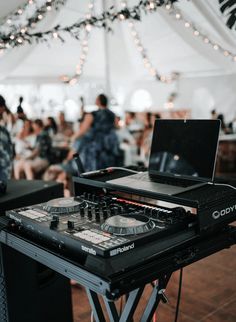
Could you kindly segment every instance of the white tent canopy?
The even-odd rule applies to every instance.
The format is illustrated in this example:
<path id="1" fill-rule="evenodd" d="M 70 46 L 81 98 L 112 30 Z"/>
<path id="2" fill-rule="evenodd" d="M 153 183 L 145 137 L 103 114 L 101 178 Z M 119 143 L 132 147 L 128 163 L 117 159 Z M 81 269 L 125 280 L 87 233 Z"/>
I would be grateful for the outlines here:
<path id="1" fill-rule="evenodd" d="M 53 111 L 54 106 L 64 105 L 69 99 L 73 99 L 77 105 L 79 96 L 83 95 L 87 103 L 91 104 L 98 92 L 106 91 L 106 64 L 109 63 L 111 94 L 124 109 L 145 109 L 162 110 L 171 92 L 177 92 L 178 96 L 175 102 L 175 108 L 191 108 L 193 117 L 209 117 L 209 111 L 214 108 L 223 113 L 230 120 L 236 115 L 236 99 L 235 95 L 236 85 L 236 63 L 216 50 L 207 45 L 188 28 L 185 28 L 184 23 L 170 16 L 165 8 L 159 8 L 156 12 L 143 16 L 142 21 L 134 23 L 151 62 L 160 74 L 168 75 L 172 72 L 180 72 L 180 79 L 172 84 L 163 84 L 154 79 L 143 66 L 142 58 L 135 45 L 127 21 L 117 22 L 112 25 L 113 31 L 108 34 L 108 60 L 105 54 L 104 45 L 104 30 L 93 28 L 89 40 L 89 50 L 83 74 L 78 83 L 73 86 L 62 84 L 59 78 L 62 74 L 73 75 L 81 53 L 80 41 L 74 39 L 67 35 L 65 36 L 66 42 L 62 43 L 57 39 L 52 40 L 48 43 L 27 45 L 9 50 L 0 56 L 0 93 L 8 98 L 8 102 L 10 106 L 16 105 L 16 101 L 19 95 L 24 95 L 29 106 L 38 106 L 38 113 L 45 109 Z M 194 23 L 199 30 L 227 50 L 236 53 L 236 32 L 228 29 L 219 10 L 218 0 L 181 0 L 176 5 L 183 13 L 185 18 Z M 47 30 L 57 24 L 69 25 L 78 20 L 84 18 L 87 11 L 88 1 L 68 0 L 65 6 L 58 11 L 52 11 L 40 24 L 37 30 Z M 26 1 L 24 0 L 8 0 L 0 4 L 0 16 L 3 17 Z M 102 0 L 96 0 L 95 5 L 95 14 L 102 13 Z M 105 1 L 107 7 L 114 5 L 120 8 L 120 1 Z M 136 4 L 137 0 L 128 1 L 128 5 Z M 135 91 L 139 91 L 139 96 L 134 97 Z"/>

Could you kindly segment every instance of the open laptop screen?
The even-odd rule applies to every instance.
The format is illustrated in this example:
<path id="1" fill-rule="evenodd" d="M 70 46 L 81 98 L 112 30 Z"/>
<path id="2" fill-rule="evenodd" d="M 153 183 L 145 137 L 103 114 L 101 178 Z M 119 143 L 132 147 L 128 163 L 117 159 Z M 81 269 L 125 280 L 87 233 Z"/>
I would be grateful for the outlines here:
<path id="1" fill-rule="evenodd" d="M 152 141 L 151 152 L 149 162 L 149 172 L 152 174 L 168 174 L 188 176 L 194 176 L 209 180 L 213 180 L 218 140 L 220 125 L 220 120 L 158 120 L 155 121 Z"/>

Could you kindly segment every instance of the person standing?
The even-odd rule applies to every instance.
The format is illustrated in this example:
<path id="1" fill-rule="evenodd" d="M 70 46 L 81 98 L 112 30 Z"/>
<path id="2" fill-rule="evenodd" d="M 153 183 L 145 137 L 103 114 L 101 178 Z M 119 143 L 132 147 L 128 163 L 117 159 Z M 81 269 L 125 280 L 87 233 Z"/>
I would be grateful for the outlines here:
<path id="1" fill-rule="evenodd" d="M 115 123 L 115 115 L 108 107 L 108 99 L 105 94 L 100 94 L 96 99 L 96 105 L 98 106 L 98 110 L 91 113 L 85 114 L 84 120 L 83 120 L 77 133 L 74 134 L 73 138 L 74 140 L 79 139 L 78 150 L 77 150 L 84 166 L 85 171 L 88 171 L 100 169 L 116 165 L 117 158 L 120 152 L 118 138 L 116 134 Z"/>

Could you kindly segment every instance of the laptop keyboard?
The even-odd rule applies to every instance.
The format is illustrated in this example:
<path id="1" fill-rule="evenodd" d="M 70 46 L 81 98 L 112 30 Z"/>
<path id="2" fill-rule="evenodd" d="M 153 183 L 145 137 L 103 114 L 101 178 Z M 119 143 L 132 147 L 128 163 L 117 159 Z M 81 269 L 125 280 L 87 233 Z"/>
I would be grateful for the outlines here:
<path id="1" fill-rule="evenodd" d="M 199 182 L 192 180 L 176 178 L 162 177 L 157 177 L 146 172 L 142 173 L 139 173 L 132 177 L 135 179 L 140 180 L 146 182 L 153 182 L 170 185 L 174 186 L 187 187 L 194 185 L 195 185 Z"/>

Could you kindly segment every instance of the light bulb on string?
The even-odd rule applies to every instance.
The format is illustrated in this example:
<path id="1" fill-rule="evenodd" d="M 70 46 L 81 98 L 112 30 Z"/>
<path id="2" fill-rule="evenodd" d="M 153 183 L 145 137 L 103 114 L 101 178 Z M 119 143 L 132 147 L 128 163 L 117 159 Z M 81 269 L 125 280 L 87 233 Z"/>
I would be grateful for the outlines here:
<path id="1" fill-rule="evenodd" d="M 12 48 L 16 46 L 24 44 L 25 42 L 29 42 L 30 33 L 28 33 L 26 37 L 26 32 L 29 29 L 33 29 L 41 20 L 45 18 L 47 12 L 51 10 L 54 5 L 57 9 L 64 4 L 66 0 L 49 0 L 37 6 L 37 2 L 32 0 L 28 0 L 26 3 L 9 14 L 7 18 L 5 18 L 5 22 L 8 26 L 8 29 L 11 28 L 10 30 L 5 32 L 5 37 L 4 41 L 5 43 L 4 47 L 7 48 L 6 44 L 9 40 Z M 30 18 L 29 15 L 29 8 L 33 3 L 35 6 L 33 14 Z M 23 16 L 25 18 L 19 21 L 19 16 Z"/>
<path id="2" fill-rule="evenodd" d="M 92 27 L 91 25 L 87 23 L 85 26 L 84 40 L 83 38 L 81 41 L 81 53 L 80 57 L 79 62 L 76 66 L 75 71 L 75 75 L 71 77 L 67 76 L 67 78 L 63 77 L 61 77 L 61 80 L 68 84 L 72 85 L 76 84 L 81 76 L 82 76 L 85 62 L 86 62 L 89 49 L 88 44 L 88 40 Z M 86 12 L 85 17 L 85 18 L 90 19 L 92 16 L 92 11 L 94 8 L 94 1 L 90 1 L 88 5 L 88 12 Z"/>
<path id="3" fill-rule="evenodd" d="M 161 80 L 161 76 L 159 76 L 156 70 L 156 69 L 153 68 L 153 66 L 148 58 L 146 54 L 146 50 L 142 44 L 140 36 L 139 36 L 137 31 L 133 22 L 129 22 L 128 27 L 129 25 L 131 35 L 138 51 L 139 51 L 142 57 L 144 65 L 144 67 L 148 70 L 149 74 L 157 80 Z M 150 10 L 155 8 L 155 3 L 152 1 L 150 1 L 147 5 Z M 172 76 L 170 76 L 169 78 L 171 82 L 172 80 Z M 176 19 L 180 18 L 180 14 L 179 16 L 177 15 Z M 126 1 L 125 4 L 127 5 Z M 174 77 L 173 80 L 175 80 Z M 163 81 L 163 76 L 162 79 Z"/>
<path id="4" fill-rule="evenodd" d="M 180 9 L 176 9 L 174 5 L 173 3 L 169 8 L 168 13 L 171 17 L 175 17 L 178 21 L 182 22 L 186 28 L 188 28 L 192 31 L 193 35 L 199 38 L 203 43 L 211 45 L 208 47 L 213 49 L 224 56 L 225 57 L 233 58 L 235 54 L 224 48 L 210 39 L 207 35 L 200 31 L 200 28 L 197 28 L 195 24 L 185 19 Z"/>
<path id="5" fill-rule="evenodd" d="M 77 83 L 77 79 L 76 78 L 72 78 L 69 82 L 70 85 L 75 85 Z"/>

